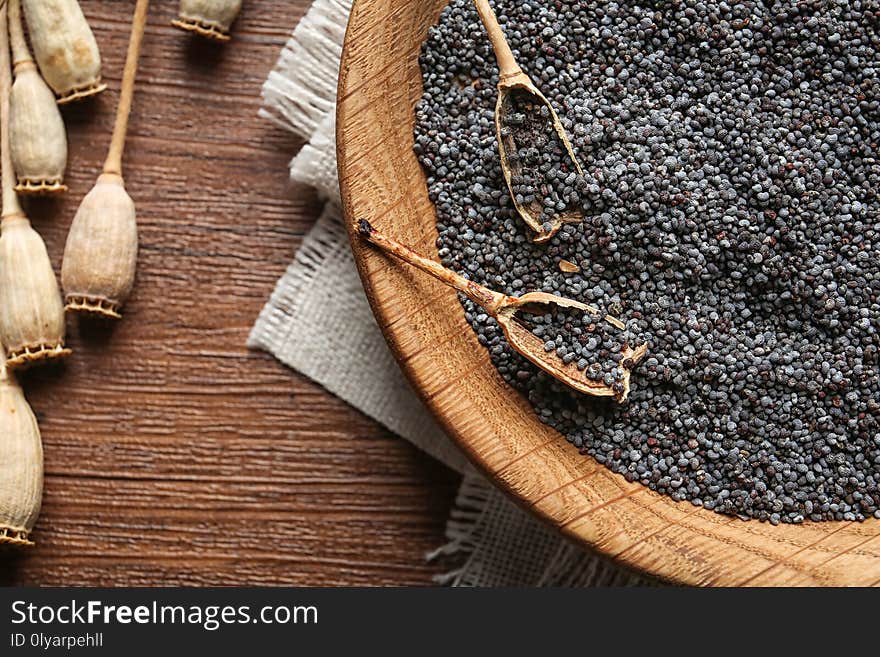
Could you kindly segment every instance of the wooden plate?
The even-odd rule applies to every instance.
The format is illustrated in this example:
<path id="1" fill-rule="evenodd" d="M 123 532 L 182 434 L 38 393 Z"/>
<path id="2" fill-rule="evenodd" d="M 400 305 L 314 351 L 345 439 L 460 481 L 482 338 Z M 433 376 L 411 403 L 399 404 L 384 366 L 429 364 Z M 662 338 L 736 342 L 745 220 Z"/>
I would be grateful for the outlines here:
<path id="1" fill-rule="evenodd" d="M 678 583 L 705 585 L 880 585 L 880 520 L 857 523 L 810 523 L 798 526 L 778 526 L 726 517 L 655 494 L 582 456 L 557 433 L 538 422 L 527 402 L 502 381 L 466 321 L 455 294 L 429 277 L 373 251 L 352 234 L 353 247 L 364 285 L 377 319 L 400 364 L 433 413 L 474 462 L 513 498 L 572 538 L 627 565 Z M 384 231 L 423 252 L 437 257 L 434 209 L 428 198 L 424 175 L 412 150 L 414 107 L 422 91 L 418 56 L 429 27 L 436 22 L 447 0 L 357 0 L 352 13 L 342 63 L 338 112 L 339 175 L 347 220 L 366 217 Z"/>

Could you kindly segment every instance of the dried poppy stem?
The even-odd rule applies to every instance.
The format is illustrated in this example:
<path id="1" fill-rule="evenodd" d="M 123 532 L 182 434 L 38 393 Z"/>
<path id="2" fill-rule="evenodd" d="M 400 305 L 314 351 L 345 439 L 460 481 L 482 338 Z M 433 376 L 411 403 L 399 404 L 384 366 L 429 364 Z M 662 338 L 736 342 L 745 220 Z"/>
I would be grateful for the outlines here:
<path id="1" fill-rule="evenodd" d="M 111 142 L 103 170 L 96 184 L 83 200 L 76 214 L 67 239 L 62 270 L 62 277 L 67 311 L 82 312 L 115 319 L 120 318 L 119 310 L 128 298 L 134 283 L 138 246 L 135 204 L 125 190 L 122 172 L 122 162 L 129 119 L 132 106 L 137 70 L 150 0 L 138 0 L 135 8 L 119 103 Z"/>
<path id="2" fill-rule="evenodd" d="M 32 546 L 30 534 L 38 518 L 41 506 L 43 483 L 43 453 L 40 432 L 36 419 L 15 377 L 7 368 L 4 349 L 0 348 L 0 544 L 9 544 L 19 546 Z"/>
<path id="3" fill-rule="evenodd" d="M 23 0 L 31 41 L 41 73 L 58 98 L 58 103 L 63 104 L 82 99 L 104 91 L 107 86 L 101 82 L 101 60 L 97 42 L 77 0 Z"/>
<path id="4" fill-rule="evenodd" d="M 242 0 L 181 0 L 178 18 L 172 21 L 173 25 L 183 30 L 190 31 L 205 37 L 223 42 L 230 40 L 229 32 L 232 24 L 240 12 L 243 2 Z"/>
<path id="5" fill-rule="evenodd" d="M 2 153 L 2 216 L 0 222 L 0 335 L 8 360 L 7 366 L 12 368 L 51 358 L 63 357 L 70 353 L 64 346 L 65 326 L 63 308 L 55 275 L 43 240 L 33 228 L 21 208 L 14 187 L 14 173 L 11 156 L 9 126 L 9 107 L 11 79 L 7 17 L 8 5 L 4 0 L 0 17 L 0 149 Z"/>
<path id="6" fill-rule="evenodd" d="M 67 163 L 68 149 L 66 129 L 53 93 L 39 73 L 26 43 L 22 23 L 21 0 L 9 0 L 9 31 L 12 50 L 14 77 L 10 100 L 10 135 L 12 160 L 18 183 L 15 188 L 19 193 L 36 194 L 58 193 L 68 190 L 63 181 Z"/>
<path id="7" fill-rule="evenodd" d="M 133 18 L 130 38 L 123 76 L 122 84 L 111 143 L 105 163 L 103 173 L 108 174 L 122 175 L 122 161 L 134 93 L 135 83 L 149 6 L 149 0 L 138 0 L 136 4 Z"/>

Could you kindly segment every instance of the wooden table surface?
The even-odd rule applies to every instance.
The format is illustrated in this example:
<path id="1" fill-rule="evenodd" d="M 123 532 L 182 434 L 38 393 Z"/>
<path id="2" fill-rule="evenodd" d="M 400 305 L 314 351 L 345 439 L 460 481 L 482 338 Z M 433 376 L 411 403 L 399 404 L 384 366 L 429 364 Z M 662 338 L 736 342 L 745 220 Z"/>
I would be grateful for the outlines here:
<path id="1" fill-rule="evenodd" d="M 356 585 L 425 584 L 448 564 L 424 564 L 423 554 L 443 542 L 443 527 L 458 481 L 455 475 L 266 354 L 249 352 L 244 345 L 251 326 L 321 207 L 311 190 L 289 184 L 286 164 L 302 143 L 257 116 L 260 88 L 290 32 L 310 4 L 309 0 L 247 0 L 230 45 L 215 47 L 170 27 L 177 1 L 156 0 L 151 8 L 125 162 L 127 186 L 137 205 L 141 247 L 136 288 L 122 322 L 111 328 L 69 321 L 69 344 L 75 352 L 64 366 L 27 373 L 23 381 L 43 431 L 46 475 L 44 505 L 31 551 L 0 554 L 0 585 Z M 133 1 L 80 0 L 100 44 L 109 90 L 95 101 L 64 109 L 70 139 L 69 192 L 62 200 L 30 202 L 28 210 L 58 270 L 68 227 L 78 204 L 98 174 L 110 135 Z"/>

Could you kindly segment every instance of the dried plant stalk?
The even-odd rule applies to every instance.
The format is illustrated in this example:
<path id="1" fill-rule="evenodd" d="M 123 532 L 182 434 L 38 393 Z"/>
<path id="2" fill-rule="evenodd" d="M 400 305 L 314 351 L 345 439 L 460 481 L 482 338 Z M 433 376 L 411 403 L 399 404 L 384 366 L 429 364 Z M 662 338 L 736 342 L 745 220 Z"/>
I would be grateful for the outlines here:
<path id="1" fill-rule="evenodd" d="M 120 98 L 112 140 L 102 173 L 96 184 L 83 200 L 76 214 L 67 238 L 62 269 L 62 282 L 67 310 L 116 319 L 120 318 L 120 311 L 133 287 L 136 269 L 138 243 L 135 205 L 125 189 L 122 173 L 122 160 L 129 118 L 132 105 L 137 68 L 150 0 L 138 0 L 135 9 Z"/>
<path id="2" fill-rule="evenodd" d="M 2 348 L 0 348 L 0 544 L 27 546 L 33 545 L 30 535 L 40 513 L 43 485 L 43 453 L 40 432 L 36 419 L 14 375 L 8 370 Z"/>
<path id="3" fill-rule="evenodd" d="M 10 99 L 10 143 L 12 160 L 17 179 L 16 191 L 23 193 L 49 194 L 66 191 L 64 176 L 67 163 L 68 151 L 66 129 L 53 93 L 39 73 L 26 43 L 22 23 L 21 0 L 9 0 L 9 31 L 12 50 L 14 78 Z"/>
<path id="4" fill-rule="evenodd" d="M 180 0 L 179 17 L 171 23 L 177 27 L 217 41 L 226 41 L 230 39 L 229 32 L 232 24 L 237 17 L 243 4 L 243 0 Z"/>
<path id="5" fill-rule="evenodd" d="M 58 98 L 58 103 L 63 104 L 82 99 L 102 92 L 107 86 L 101 82 L 101 60 L 97 42 L 77 0 L 22 0 L 33 48 L 41 73 Z"/>
<path id="6" fill-rule="evenodd" d="M 9 135 L 9 103 L 11 80 L 7 18 L 8 5 L 4 2 L 0 16 L 0 148 L 2 152 L 2 217 L 0 221 L 0 328 L 0 341 L 4 345 L 8 361 L 7 366 L 12 368 L 51 358 L 66 356 L 70 353 L 64 346 L 65 326 L 63 308 L 55 275 L 43 240 L 31 226 L 20 205 L 14 187 L 14 172 L 11 159 Z"/>

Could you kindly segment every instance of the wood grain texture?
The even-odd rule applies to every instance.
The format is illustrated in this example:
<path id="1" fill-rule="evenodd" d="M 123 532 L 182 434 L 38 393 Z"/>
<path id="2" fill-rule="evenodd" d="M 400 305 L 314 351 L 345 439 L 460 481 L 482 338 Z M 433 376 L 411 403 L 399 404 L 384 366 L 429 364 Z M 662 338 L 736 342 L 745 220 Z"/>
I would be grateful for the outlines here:
<path id="1" fill-rule="evenodd" d="M 351 230 L 359 268 L 378 321 L 408 376 L 448 431 L 482 469 L 523 506 L 529 508 L 569 536 L 625 564 L 677 583 L 704 585 L 880 585 L 880 521 L 778 526 L 729 518 L 657 495 L 578 454 L 560 435 L 538 422 L 527 402 L 504 384 L 466 322 L 454 292 L 422 274 L 365 246 Z M 338 120 L 340 179 L 348 218 L 367 217 L 380 229 L 424 253 L 436 255 L 436 227 L 423 173 L 412 151 L 414 107 L 422 90 L 418 54 L 429 27 L 435 23 L 447 0 L 358 0 L 352 15 L 343 62 Z"/>
<path id="2" fill-rule="evenodd" d="M 0 584 L 47 585 L 333 585 L 426 584 L 445 564 L 425 565 L 423 554 L 443 542 L 443 528 L 458 477 L 268 356 L 245 350 L 247 332 L 321 207 L 311 191 L 288 183 L 287 162 L 302 144 L 257 116 L 260 87 L 293 27 L 311 3 L 307 0 L 248 0 L 228 46 L 213 45 L 170 27 L 177 10 L 176 0 L 152 2 L 125 158 L 126 186 L 137 204 L 141 247 L 137 284 L 122 321 L 113 327 L 69 321 L 69 343 L 75 354 L 63 367 L 29 372 L 23 381 L 42 428 L 46 461 L 45 501 L 32 552 L 0 554 Z M 109 91 L 89 103 L 63 108 L 70 140 L 69 193 L 61 199 L 30 202 L 28 210 L 58 269 L 67 231 L 77 206 L 98 175 L 109 141 L 134 2 L 81 1 L 101 48 Z"/>

